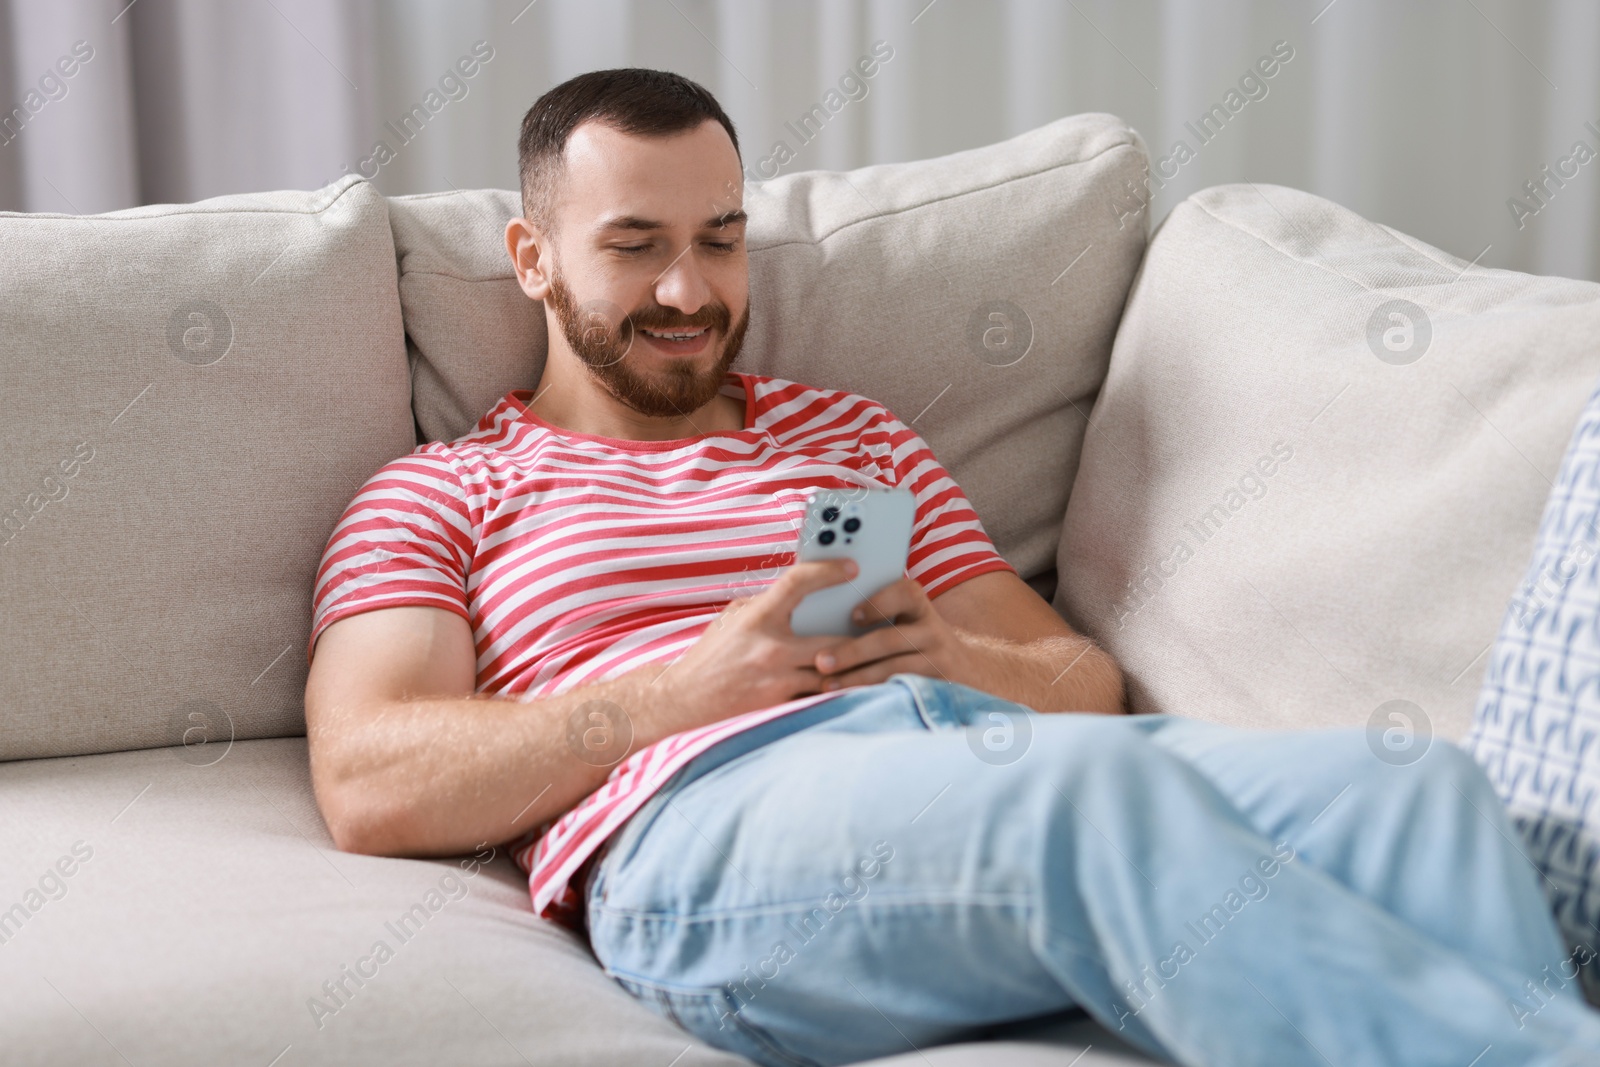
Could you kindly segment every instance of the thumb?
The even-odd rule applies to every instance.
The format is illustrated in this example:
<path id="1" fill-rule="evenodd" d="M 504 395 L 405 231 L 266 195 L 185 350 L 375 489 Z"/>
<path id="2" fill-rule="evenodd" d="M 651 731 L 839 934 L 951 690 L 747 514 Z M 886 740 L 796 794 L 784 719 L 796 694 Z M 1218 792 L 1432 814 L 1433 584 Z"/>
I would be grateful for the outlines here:
<path id="1" fill-rule="evenodd" d="M 859 568 L 855 561 L 847 558 L 798 562 L 788 568 L 773 585 L 753 599 L 752 610 L 759 612 L 758 621 L 765 623 L 780 619 L 786 627 L 795 607 L 810 593 L 847 582 L 858 576 Z"/>

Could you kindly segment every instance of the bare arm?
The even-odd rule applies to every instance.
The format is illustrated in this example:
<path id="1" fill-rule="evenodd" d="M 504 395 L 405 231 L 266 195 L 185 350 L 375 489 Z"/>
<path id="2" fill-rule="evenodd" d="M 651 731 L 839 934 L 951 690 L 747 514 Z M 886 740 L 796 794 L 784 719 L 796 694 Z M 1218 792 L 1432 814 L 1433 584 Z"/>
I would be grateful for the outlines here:
<path id="1" fill-rule="evenodd" d="M 451 855 L 512 838 L 567 811 L 600 785 L 625 756 L 674 733 L 820 690 L 812 658 L 831 638 L 796 638 L 788 628 L 789 613 L 805 593 L 845 580 L 854 568 L 845 560 L 797 565 L 760 595 L 734 602 L 690 649 L 667 669 L 649 665 L 614 679 L 531 701 L 476 695 L 476 655 L 468 622 L 449 610 L 399 606 L 352 615 L 329 626 L 317 640 L 305 700 L 312 781 L 320 808 L 336 843 L 342 850 L 385 855 Z"/>
<path id="2" fill-rule="evenodd" d="M 890 618 L 895 624 L 837 644 L 818 654 L 817 667 L 827 678 L 825 688 L 878 682 L 897 672 L 912 672 L 960 683 L 1041 711 L 1124 712 L 1125 695 L 1122 674 L 1115 661 L 1088 638 L 1075 632 L 1038 594 L 1012 572 L 992 572 L 967 580 L 931 601 L 916 581 L 905 577 L 865 601 L 868 619 Z"/>
<path id="3" fill-rule="evenodd" d="M 670 724 L 684 717 L 664 693 L 654 693 L 645 670 L 533 703 L 475 695 L 475 654 L 469 623 L 452 612 L 430 607 L 399 607 L 358 614 L 334 623 L 319 637 L 305 696 L 312 781 L 321 810 L 337 845 L 347 851 L 387 855 L 455 854 L 515 836 L 569 808 L 603 782 L 610 769 L 624 754 L 598 746 L 587 761 L 567 745 L 568 722 L 586 701 L 606 701 L 625 710 L 639 744 L 671 732 Z"/>
<path id="4" fill-rule="evenodd" d="M 1026 641 L 1009 641 L 967 632 L 964 636 L 971 654 L 970 680 L 959 678 L 952 679 L 1042 712 L 1077 711 L 1110 714 L 1126 713 L 1122 673 L 1113 660 L 1090 639 L 1081 635 L 1040 637 Z"/>
<path id="5" fill-rule="evenodd" d="M 1011 572 L 993 572 L 973 579 L 948 591 L 934 602 L 935 609 L 955 629 L 970 653 L 965 671 L 977 680 L 964 683 L 1042 711 L 1086 711 L 1118 714 L 1126 711 L 1123 675 L 1113 658 L 1087 637 L 1074 631 L 1032 588 Z"/>

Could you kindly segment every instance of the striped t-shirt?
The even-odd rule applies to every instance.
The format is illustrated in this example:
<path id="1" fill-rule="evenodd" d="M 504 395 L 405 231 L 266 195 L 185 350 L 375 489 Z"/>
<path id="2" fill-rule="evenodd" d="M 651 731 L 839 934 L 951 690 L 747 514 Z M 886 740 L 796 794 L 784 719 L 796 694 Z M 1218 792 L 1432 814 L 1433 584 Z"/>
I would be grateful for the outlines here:
<path id="1" fill-rule="evenodd" d="M 469 621 L 476 644 L 476 692 L 529 700 L 618 676 L 646 664 L 671 662 L 686 650 L 732 598 L 760 592 L 794 561 L 808 489 L 907 486 L 915 494 L 916 510 L 906 572 L 932 597 L 984 572 L 1012 569 L 997 553 L 965 496 L 920 437 L 880 404 L 855 394 L 733 371 L 721 391 L 745 402 L 744 429 L 666 441 L 619 440 L 561 430 L 530 412 L 531 390 L 513 390 L 457 441 L 428 443 L 383 466 L 360 488 L 330 537 L 316 576 L 308 663 L 319 635 L 332 622 L 364 611 L 415 604 L 451 610 Z M 512 844 L 513 857 L 528 874 L 535 913 L 571 922 L 581 907 L 572 877 L 603 842 L 686 762 L 729 735 L 836 694 L 810 696 L 679 733 L 635 753 L 614 768 L 604 785 L 558 819 L 537 827 Z"/>

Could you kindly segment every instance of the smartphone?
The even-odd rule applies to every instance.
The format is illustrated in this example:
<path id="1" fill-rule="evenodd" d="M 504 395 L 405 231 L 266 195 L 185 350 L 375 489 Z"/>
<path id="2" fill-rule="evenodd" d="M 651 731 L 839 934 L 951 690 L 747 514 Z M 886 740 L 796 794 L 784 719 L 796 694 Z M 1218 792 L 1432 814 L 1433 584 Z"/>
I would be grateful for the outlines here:
<path id="1" fill-rule="evenodd" d="M 860 573 L 852 580 L 808 594 L 793 610 L 791 624 L 794 634 L 805 636 L 858 636 L 883 623 L 860 627 L 851 620 L 851 611 L 864 600 L 904 576 L 915 513 L 915 495 L 907 488 L 877 489 L 855 487 L 843 489 L 816 489 L 809 491 L 796 559 L 801 562 L 846 557 L 856 561 Z"/>

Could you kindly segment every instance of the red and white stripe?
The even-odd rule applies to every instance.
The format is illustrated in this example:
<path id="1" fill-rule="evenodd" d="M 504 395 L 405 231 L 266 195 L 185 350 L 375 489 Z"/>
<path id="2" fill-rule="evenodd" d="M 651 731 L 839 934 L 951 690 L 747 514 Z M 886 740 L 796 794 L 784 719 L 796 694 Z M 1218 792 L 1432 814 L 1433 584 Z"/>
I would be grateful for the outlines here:
<path id="1" fill-rule="evenodd" d="M 671 736 L 634 754 L 622 763 L 603 786 L 546 829 L 541 827 L 512 844 L 512 857 L 530 876 L 530 893 L 535 913 L 575 925 L 582 905 L 570 883 L 573 876 L 594 851 L 682 767 L 720 741 L 772 719 L 840 695 L 828 693 L 804 697 Z"/>
<path id="2" fill-rule="evenodd" d="M 734 596 L 756 594 L 792 563 L 807 489 L 908 485 L 918 501 L 907 571 L 933 597 L 978 574 L 1011 568 L 995 551 L 968 501 L 919 436 L 880 404 L 855 394 L 734 372 L 722 392 L 745 400 L 744 429 L 662 442 L 626 441 L 573 433 L 549 425 L 527 410 L 532 391 L 511 391 L 464 438 L 427 444 L 385 465 L 362 486 L 332 533 L 316 577 L 308 663 L 320 632 L 340 618 L 385 607 L 420 605 L 455 611 L 473 627 L 478 692 L 535 699 L 678 658 Z M 822 699 L 823 695 L 779 705 L 669 737 L 622 762 L 602 787 L 547 828 L 540 827 L 514 844 L 538 913 L 570 918 L 575 902 L 567 883 L 588 856 L 682 765 L 724 737 Z"/>

